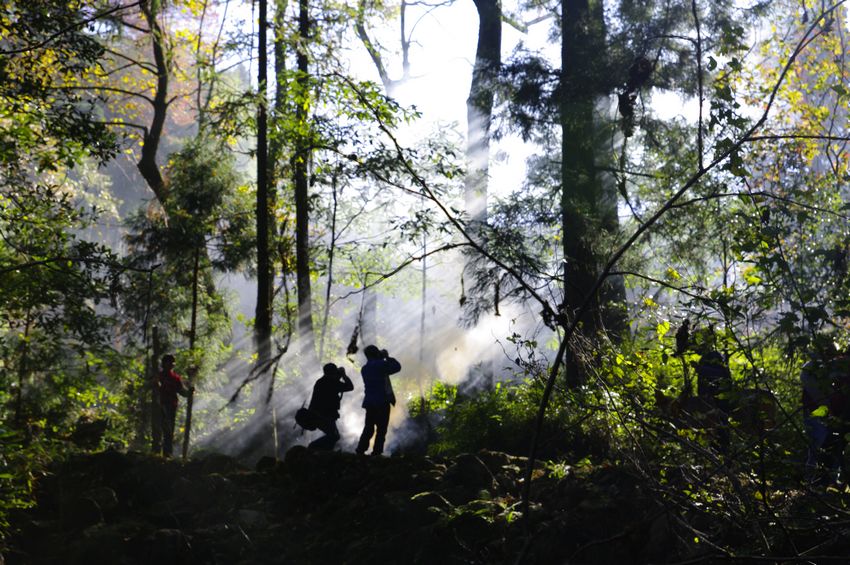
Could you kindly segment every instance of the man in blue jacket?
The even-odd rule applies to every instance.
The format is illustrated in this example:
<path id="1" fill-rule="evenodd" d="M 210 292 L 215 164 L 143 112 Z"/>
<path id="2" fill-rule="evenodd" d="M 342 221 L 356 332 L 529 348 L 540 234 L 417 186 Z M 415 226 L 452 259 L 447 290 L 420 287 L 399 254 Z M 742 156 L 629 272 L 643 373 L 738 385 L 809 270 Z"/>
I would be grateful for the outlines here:
<path id="1" fill-rule="evenodd" d="M 387 350 L 380 350 L 374 345 L 368 345 L 364 351 L 367 361 L 361 370 L 365 392 L 362 406 L 366 409 L 365 425 L 356 450 L 356 454 L 364 454 L 368 448 L 371 439 L 374 433 L 375 439 L 371 455 L 379 455 L 383 453 L 384 443 L 389 421 L 390 409 L 396 401 L 389 377 L 401 370 L 401 366 L 397 360 L 388 356 Z"/>

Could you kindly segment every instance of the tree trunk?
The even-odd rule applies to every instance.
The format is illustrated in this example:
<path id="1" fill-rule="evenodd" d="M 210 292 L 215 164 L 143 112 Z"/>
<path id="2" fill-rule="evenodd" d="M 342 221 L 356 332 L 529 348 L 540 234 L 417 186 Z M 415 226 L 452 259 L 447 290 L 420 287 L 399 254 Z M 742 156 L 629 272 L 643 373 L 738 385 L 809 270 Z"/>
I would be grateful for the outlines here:
<path id="1" fill-rule="evenodd" d="M 426 325 L 427 315 L 427 234 L 423 234 L 422 245 L 422 257 L 421 302 L 420 325 L 419 356 L 419 360 L 420 368 L 417 379 L 420 398 L 423 407 L 425 406 L 424 399 L 423 372 L 425 372 L 425 345 L 427 341 Z M 431 386 L 430 375 L 431 373 L 429 365 L 428 376 L 428 387 L 430 391 Z"/>
<path id="2" fill-rule="evenodd" d="M 613 184 L 607 188 L 597 167 L 602 158 L 598 153 L 601 148 L 595 114 L 597 99 L 608 94 L 601 85 L 604 81 L 602 75 L 606 66 L 605 24 L 602 0 L 564 0 L 562 7 L 562 61 L 560 119 L 562 134 L 561 202 L 564 262 L 564 309 L 570 319 L 594 286 L 599 269 L 598 251 L 593 245 L 599 230 L 612 234 L 618 229 L 617 202 Z M 607 307 L 623 299 L 624 289 L 621 280 L 607 283 L 580 322 L 581 333 L 593 340 L 603 329 L 616 334 L 623 329 L 624 319 L 617 305 Z M 574 353 L 568 350 L 566 364 L 568 381 L 574 383 L 581 380 L 581 370 Z"/>
<path id="3" fill-rule="evenodd" d="M 498 0 L 474 0 L 479 16 L 479 33 L 471 84 L 467 104 L 468 138 L 467 154 L 468 170 L 464 185 L 464 191 L 466 210 L 470 221 L 479 225 L 487 222 L 487 197 L 489 164 L 490 130 L 494 98 L 494 83 L 501 64 L 501 12 Z"/>
<path id="4" fill-rule="evenodd" d="M 201 249 L 198 246 L 195 250 L 193 265 L 192 290 L 192 301 L 191 320 L 189 336 L 189 347 L 194 364 L 195 360 L 195 351 L 197 332 L 197 322 L 199 279 Z M 190 390 L 188 394 L 186 405 L 186 413 L 182 451 L 182 459 L 185 461 L 188 455 L 188 450 L 191 432 L 194 390 L 194 383 L 190 382 Z"/>
<path id="5" fill-rule="evenodd" d="M 298 73 L 297 86 L 296 122 L 298 126 L 293 160 L 296 218 L 296 280 L 298 303 L 298 336 L 302 367 L 307 367 L 311 365 L 315 357 L 312 310 L 309 250 L 309 167 L 311 156 L 311 145 L 308 131 L 309 109 L 308 105 L 310 84 L 309 77 L 308 56 L 306 43 L 310 33 L 309 8 L 308 0 L 299 0 L 299 12 L 298 25 L 300 41 L 298 43 L 296 60 Z"/>
<path id="6" fill-rule="evenodd" d="M 258 354 L 257 367 L 264 372 L 271 356 L 270 340 L 271 336 L 272 274 L 269 244 L 270 223 L 267 130 L 267 99 L 266 95 L 267 83 L 267 0 L 259 0 L 258 68 L 259 101 L 257 112 L 257 183 L 256 206 L 257 246 L 257 299 L 255 315 L 254 337 Z"/>
<path id="7" fill-rule="evenodd" d="M 162 351 L 158 327 L 154 326 L 152 329 L 152 348 L 150 365 L 149 382 L 151 414 L 151 433 L 152 449 L 153 453 L 160 453 L 162 442 L 162 415 L 159 391 L 157 385 L 157 381 L 159 370 L 159 361 Z"/>
<path id="8" fill-rule="evenodd" d="M 593 28 L 596 11 L 603 9 L 597 0 L 564 0 L 562 7 L 562 59 L 560 119 L 562 132 L 561 203 L 564 262 L 564 308 L 570 319 L 595 282 L 597 268 L 596 259 L 591 244 L 593 218 L 598 216 L 597 200 L 602 190 L 595 171 L 593 110 L 596 93 L 588 80 L 594 61 L 585 57 L 599 57 L 590 48 L 597 40 Z M 597 302 L 581 322 L 582 333 L 593 336 L 601 325 Z M 568 382 L 575 383 L 581 380 L 580 365 L 568 349 L 566 366 Z"/>
<path id="9" fill-rule="evenodd" d="M 169 67 L 167 53 L 167 46 L 164 34 L 158 20 L 160 2 L 141 0 L 140 8 L 149 26 L 157 78 L 154 96 L 152 103 L 153 114 L 150 125 L 146 130 L 144 135 L 140 158 L 137 164 L 137 168 L 160 203 L 164 204 L 167 196 L 166 186 L 157 161 L 157 153 L 165 123 L 168 107 L 168 99 Z"/>
<path id="10" fill-rule="evenodd" d="M 29 338 L 31 323 L 31 310 L 28 308 L 25 320 L 25 326 L 22 340 L 21 341 L 21 353 L 18 366 L 18 385 L 15 406 L 15 422 L 18 427 L 22 428 L 24 424 L 23 389 L 29 373 Z"/>
<path id="11" fill-rule="evenodd" d="M 329 318 L 331 297 L 333 282 L 333 274 L 335 251 L 337 236 L 336 224 L 337 224 L 338 199 L 337 190 L 337 173 L 334 172 L 332 183 L 332 195 L 333 199 L 331 223 L 330 240 L 328 248 L 328 261 L 326 289 L 325 293 L 324 310 L 322 318 L 319 351 L 319 360 L 324 359 L 324 352 Z"/>
<path id="12" fill-rule="evenodd" d="M 361 335 L 362 343 L 366 346 L 372 344 L 377 345 L 377 295 L 374 288 L 364 288 L 362 308 L 361 331 Z M 367 275 L 366 282 L 369 280 Z"/>
<path id="13" fill-rule="evenodd" d="M 469 223 L 469 232 L 480 241 L 480 235 L 476 235 L 487 222 L 487 209 L 490 149 L 490 131 L 494 100 L 494 87 L 501 63 L 501 50 L 502 26 L 500 4 L 498 0 L 474 0 L 479 18 L 479 30 L 475 60 L 467 103 L 468 142 L 466 154 L 468 168 L 464 183 L 465 208 Z M 485 350 L 481 366 L 482 376 L 492 386 L 494 379 L 494 371 L 490 360 L 491 352 Z M 464 269 L 471 280 L 468 262 Z"/>

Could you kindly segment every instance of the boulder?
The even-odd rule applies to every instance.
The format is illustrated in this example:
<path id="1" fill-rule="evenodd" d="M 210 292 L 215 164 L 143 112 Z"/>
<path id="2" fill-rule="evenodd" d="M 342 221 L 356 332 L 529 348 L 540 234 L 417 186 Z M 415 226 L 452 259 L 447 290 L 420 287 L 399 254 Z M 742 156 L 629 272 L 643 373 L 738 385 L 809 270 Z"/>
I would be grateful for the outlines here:
<path id="1" fill-rule="evenodd" d="M 155 563 L 158 565 L 180 565 L 191 562 L 191 547 L 188 540 L 181 530 L 175 529 L 159 529 L 149 539 L 149 563 Z"/>
<path id="2" fill-rule="evenodd" d="M 114 511 L 118 507 L 119 501 L 116 493 L 112 488 L 105 486 L 99 486 L 86 491 L 81 495 L 94 501 L 95 501 L 102 512 L 107 513 Z"/>
<path id="3" fill-rule="evenodd" d="M 235 458 L 221 454 L 213 453 L 206 456 L 201 462 L 201 473 L 206 474 L 218 473 L 225 475 L 236 472 L 248 470 L 247 468 L 238 462 Z"/>
<path id="4" fill-rule="evenodd" d="M 415 500 L 410 496 L 409 492 L 403 491 L 388 492 L 384 496 L 384 502 L 386 506 L 386 515 L 389 522 L 402 529 L 420 527 L 435 522 L 439 517 L 438 513 L 430 509 L 428 502 L 421 499 Z"/>
<path id="5" fill-rule="evenodd" d="M 255 466 L 255 470 L 258 472 L 267 472 L 272 470 L 278 465 L 278 461 L 275 457 L 267 456 L 262 456 L 258 461 Z"/>
<path id="6" fill-rule="evenodd" d="M 446 480 L 453 484 L 477 491 L 483 490 L 494 491 L 498 488 L 497 481 L 490 470 L 476 455 L 470 454 L 461 454 L 455 458 L 454 463 L 448 467 L 444 475 Z"/>
<path id="7" fill-rule="evenodd" d="M 103 515 L 100 507 L 94 499 L 82 496 L 78 496 L 69 499 L 62 505 L 61 518 L 63 529 L 75 531 L 84 529 L 90 526 L 103 522 Z"/>
<path id="8" fill-rule="evenodd" d="M 70 437 L 71 442 L 80 447 L 88 449 L 93 449 L 99 446 L 108 427 L 108 419 L 93 419 L 86 416 L 81 416 L 75 424 L 74 429 Z"/>
<path id="9" fill-rule="evenodd" d="M 240 509 L 237 513 L 237 520 L 240 526 L 247 530 L 252 530 L 264 528 L 268 525 L 268 519 L 266 513 L 253 509 Z"/>
<path id="10" fill-rule="evenodd" d="M 283 463 L 283 467 L 285 471 L 297 477 L 307 476 L 312 473 L 315 466 L 315 452 L 312 452 L 305 447 L 296 445 L 287 451 Z"/>

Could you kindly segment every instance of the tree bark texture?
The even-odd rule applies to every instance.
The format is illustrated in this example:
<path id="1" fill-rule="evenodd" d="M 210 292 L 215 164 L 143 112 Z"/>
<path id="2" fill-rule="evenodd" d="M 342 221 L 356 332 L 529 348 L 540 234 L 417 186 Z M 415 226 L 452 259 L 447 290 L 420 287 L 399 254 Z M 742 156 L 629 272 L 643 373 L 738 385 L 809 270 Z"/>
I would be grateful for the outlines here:
<path id="1" fill-rule="evenodd" d="M 315 357 L 312 312 L 309 248 L 309 167 L 311 155 L 311 148 L 309 130 L 309 92 L 310 88 L 307 43 L 310 33 L 309 8 L 308 0 L 299 0 L 299 16 L 298 20 L 299 38 L 296 60 L 298 73 L 297 86 L 296 122 L 299 130 L 296 136 L 293 160 L 296 218 L 296 270 L 298 306 L 299 350 L 302 357 L 302 363 L 308 363 Z"/>
<path id="2" fill-rule="evenodd" d="M 490 130 L 494 100 L 494 90 L 495 80 L 501 64 L 501 12 L 498 0 L 474 0 L 479 17 L 479 33 L 469 95 L 467 101 L 468 144 L 467 151 L 468 170 L 464 183 L 464 191 L 466 210 L 471 222 L 481 224 L 486 223 L 490 143 Z"/>
<path id="3" fill-rule="evenodd" d="M 149 26 L 156 73 L 156 86 L 152 106 L 153 113 L 150 125 L 146 130 L 144 134 L 140 158 L 137 164 L 138 170 L 160 203 L 164 204 L 167 197 L 167 189 L 157 161 L 157 152 L 163 131 L 168 109 L 169 63 L 164 33 L 157 19 L 159 14 L 158 9 L 159 3 L 144 0 L 139 4 L 143 14 Z"/>
<path id="4" fill-rule="evenodd" d="M 618 230 L 617 202 L 612 186 L 607 188 L 597 167 L 602 158 L 599 154 L 602 146 L 595 112 L 598 99 L 607 95 L 604 84 L 608 79 L 602 75 L 606 66 L 605 24 L 602 0 L 564 0 L 562 7 L 562 68 L 560 102 L 560 120 L 562 131 L 562 189 L 561 200 L 565 285 L 564 308 L 570 318 L 589 295 L 596 281 L 601 261 L 600 250 L 594 247 L 599 232 L 612 233 Z M 580 322 L 583 335 L 593 338 L 600 330 L 619 332 L 623 321 L 615 308 L 608 309 L 606 304 L 623 297 L 610 282 L 593 302 Z M 575 360 L 568 354 L 568 374 L 576 372 Z"/>
<path id="5" fill-rule="evenodd" d="M 361 339 L 364 346 L 372 344 L 377 345 L 378 332 L 377 315 L 377 307 L 378 297 L 374 287 L 368 287 L 364 289 L 362 309 L 361 328 Z M 369 281 L 367 276 L 367 282 Z"/>
<path id="6" fill-rule="evenodd" d="M 256 205 L 257 249 L 257 299 L 255 317 L 254 336 L 258 353 L 258 367 L 267 367 L 271 354 L 270 340 L 271 336 L 272 278 L 269 243 L 270 224 L 268 143 L 267 138 L 268 127 L 267 118 L 267 30 L 268 26 L 267 11 L 267 0 L 259 0 L 258 68 L 259 103 L 257 110 L 257 182 Z"/>

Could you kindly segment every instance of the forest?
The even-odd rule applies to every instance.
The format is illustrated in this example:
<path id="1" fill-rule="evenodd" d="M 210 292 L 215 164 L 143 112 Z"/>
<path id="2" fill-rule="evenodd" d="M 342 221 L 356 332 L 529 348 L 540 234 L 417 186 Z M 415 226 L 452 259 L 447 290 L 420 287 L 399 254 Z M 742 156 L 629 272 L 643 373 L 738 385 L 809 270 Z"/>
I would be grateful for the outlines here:
<path id="1" fill-rule="evenodd" d="M 838 0 L 2 0 L 0 18 L 0 563 L 847 563 L 850 552 L 850 489 L 846 449 L 850 431 L 850 7 Z M 333 390 L 328 414 L 305 428 L 295 420 L 299 408 L 315 417 L 324 380 Z"/>

